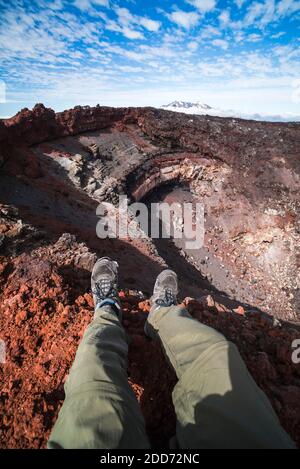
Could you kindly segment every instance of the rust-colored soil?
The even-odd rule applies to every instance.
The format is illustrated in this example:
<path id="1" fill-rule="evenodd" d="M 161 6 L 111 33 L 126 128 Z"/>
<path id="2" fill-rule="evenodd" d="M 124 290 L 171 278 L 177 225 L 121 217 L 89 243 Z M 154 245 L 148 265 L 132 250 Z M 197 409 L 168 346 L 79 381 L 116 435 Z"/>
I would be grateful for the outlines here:
<path id="1" fill-rule="evenodd" d="M 76 349 L 85 329 L 92 317 L 93 305 L 89 287 L 90 270 L 95 258 L 84 245 L 76 243 L 70 235 L 64 235 L 55 244 L 38 247 L 29 253 L 23 253 L 8 263 L 0 263 L 3 270 L 1 286 L 1 310 L 0 323 L 1 337 L 7 344 L 7 363 L 0 366 L 1 384 L 1 420 L 0 447 L 5 448 L 44 448 L 64 397 L 63 385 L 75 355 Z M 201 302 L 187 299 L 186 303 L 191 313 L 198 319 L 218 329 L 238 345 L 250 371 L 258 383 L 268 394 L 284 426 L 300 445 L 300 408 L 299 395 L 300 367 L 291 363 L 291 343 L 299 334 L 288 326 L 276 327 L 270 318 L 254 314 L 244 317 L 243 308 L 234 313 L 219 304 L 214 304 L 212 297 L 207 297 Z M 144 336 L 143 327 L 149 308 L 148 302 L 133 292 L 121 292 L 124 314 L 123 324 L 130 336 L 129 367 L 129 381 L 135 392 L 146 420 L 147 430 L 154 447 L 166 447 L 168 441 L 175 431 L 175 418 L 171 397 L 176 378 L 166 361 L 159 344 L 151 342 Z"/>

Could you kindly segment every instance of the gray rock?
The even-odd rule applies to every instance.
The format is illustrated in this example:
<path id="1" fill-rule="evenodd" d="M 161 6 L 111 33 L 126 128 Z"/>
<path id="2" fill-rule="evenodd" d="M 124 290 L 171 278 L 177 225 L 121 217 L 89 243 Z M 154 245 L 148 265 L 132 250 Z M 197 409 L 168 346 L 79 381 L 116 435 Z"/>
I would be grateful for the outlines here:
<path id="1" fill-rule="evenodd" d="M 69 233 L 64 233 L 58 240 L 56 243 L 56 247 L 59 248 L 71 248 L 76 241 L 76 237 L 73 235 Z"/>
<path id="2" fill-rule="evenodd" d="M 78 255 L 75 260 L 75 265 L 80 268 L 84 269 L 91 272 L 93 268 L 93 267 L 97 260 L 97 258 L 96 254 L 90 252 L 86 252 Z"/>

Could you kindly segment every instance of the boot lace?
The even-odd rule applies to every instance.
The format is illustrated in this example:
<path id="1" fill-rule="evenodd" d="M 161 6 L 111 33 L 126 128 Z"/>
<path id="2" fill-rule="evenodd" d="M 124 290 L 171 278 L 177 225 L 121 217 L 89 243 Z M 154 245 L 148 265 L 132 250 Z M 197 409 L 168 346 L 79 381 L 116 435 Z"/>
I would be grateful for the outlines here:
<path id="1" fill-rule="evenodd" d="M 96 283 L 93 291 L 91 292 L 95 295 L 101 300 L 108 298 L 114 298 L 118 296 L 117 291 L 112 281 L 108 279 L 102 279 L 97 283 Z"/>
<path id="2" fill-rule="evenodd" d="M 165 290 L 165 294 L 164 298 L 160 298 L 156 300 L 156 302 L 159 306 L 168 307 L 172 306 L 176 304 L 176 297 L 171 289 L 166 288 Z"/>

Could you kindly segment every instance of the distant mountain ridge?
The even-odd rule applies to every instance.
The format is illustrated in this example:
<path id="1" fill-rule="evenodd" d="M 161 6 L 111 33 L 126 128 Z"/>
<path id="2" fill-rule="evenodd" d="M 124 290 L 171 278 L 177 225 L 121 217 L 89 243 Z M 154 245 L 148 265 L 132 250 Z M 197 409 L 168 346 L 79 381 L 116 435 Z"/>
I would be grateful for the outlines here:
<path id="1" fill-rule="evenodd" d="M 295 115 L 287 113 L 280 115 L 261 114 L 259 113 L 253 114 L 249 114 L 233 110 L 225 110 L 217 108 L 214 108 L 205 103 L 199 102 L 173 101 L 172 103 L 162 106 L 162 108 L 168 110 L 176 112 L 180 112 L 189 114 L 194 115 L 207 115 L 221 117 L 226 117 L 239 118 L 249 120 L 265 121 L 274 122 L 300 122 L 300 116 Z"/>
<path id="2" fill-rule="evenodd" d="M 196 108 L 206 110 L 214 109 L 212 107 L 204 103 L 199 102 L 195 103 L 180 101 L 174 101 L 174 102 L 167 105 L 163 106 L 163 108 L 174 108 L 183 109 L 181 108 L 187 109 Z"/>

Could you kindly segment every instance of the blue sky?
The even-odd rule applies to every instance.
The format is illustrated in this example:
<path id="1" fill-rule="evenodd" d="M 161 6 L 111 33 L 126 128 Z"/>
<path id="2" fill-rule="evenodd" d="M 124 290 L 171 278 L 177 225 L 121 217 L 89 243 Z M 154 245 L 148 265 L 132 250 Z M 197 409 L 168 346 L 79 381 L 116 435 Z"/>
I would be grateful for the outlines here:
<path id="1" fill-rule="evenodd" d="M 163 105 L 175 100 L 200 101 L 225 109 L 231 108 L 245 112 L 280 113 L 292 113 L 300 115 L 299 89 L 300 85 L 300 0 L 177 0 L 173 1 L 161 0 L 25 0 L 0 0 L 0 117 L 11 116 L 24 107 L 31 107 L 38 101 L 59 111 L 81 104 L 98 104 L 120 106 Z M 4 88 L 6 88 L 6 99 L 4 103 Z"/>

